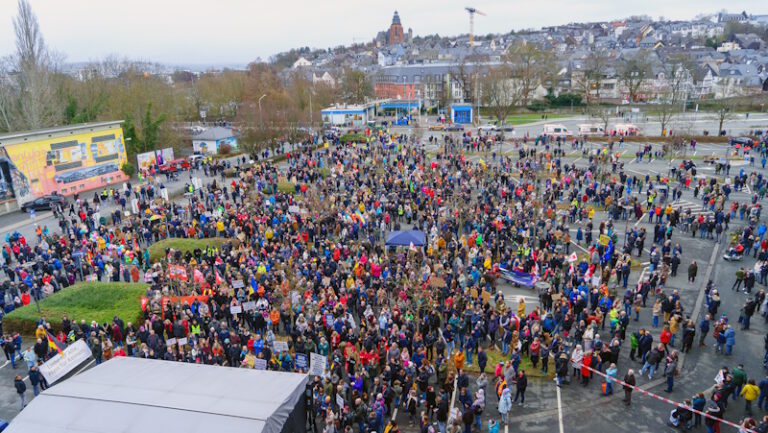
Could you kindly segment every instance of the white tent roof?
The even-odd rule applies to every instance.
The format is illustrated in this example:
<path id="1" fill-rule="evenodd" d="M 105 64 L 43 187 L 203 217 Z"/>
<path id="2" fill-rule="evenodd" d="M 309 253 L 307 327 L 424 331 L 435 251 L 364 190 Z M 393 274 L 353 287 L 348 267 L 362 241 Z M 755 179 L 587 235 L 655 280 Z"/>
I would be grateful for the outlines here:
<path id="1" fill-rule="evenodd" d="M 144 433 L 148 431 L 220 432 L 279 433 L 299 399 L 303 397 L 307 376 L 300 374 L 253 370 L 121 357 L 113 359 L 46 390 L 37 397 L 14 419 L 5 433 Z"/>

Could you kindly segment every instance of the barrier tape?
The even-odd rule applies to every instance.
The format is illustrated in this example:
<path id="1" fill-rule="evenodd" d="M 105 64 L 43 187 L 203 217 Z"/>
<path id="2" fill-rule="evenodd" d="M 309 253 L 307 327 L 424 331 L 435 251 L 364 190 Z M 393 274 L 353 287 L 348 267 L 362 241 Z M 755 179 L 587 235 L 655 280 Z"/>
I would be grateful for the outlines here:
<path id="1" fill-rule="evenodd" d="M 735 428 L 740 429 L 745 432 L 752 433 L 758 433 L 757 431 L 745 428 L 740 425 L 724 419 L 716 417 L 704 412 L 702 412 L 691 407 L 662 396 L 643 389 L 637 386 L 628 384 L 625 382 L 616 378 L 611 377 L 611 381 L 619 384 L 623 386 L 626 386 L 645 395 L 675 406 L 681 408 L 688 410 L 695 414 L 697 414 Z M 582 365 L 582 367 L 587 369 L 605 378 L 609 377 L 604 373 L 591 367 Z"/>

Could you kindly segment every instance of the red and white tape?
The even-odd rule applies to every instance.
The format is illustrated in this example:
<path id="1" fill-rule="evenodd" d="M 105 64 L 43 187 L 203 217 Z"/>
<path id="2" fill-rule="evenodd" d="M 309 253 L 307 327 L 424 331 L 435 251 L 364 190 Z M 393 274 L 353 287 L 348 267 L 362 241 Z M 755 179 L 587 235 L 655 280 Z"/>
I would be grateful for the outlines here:
<path id="1" fill-rule="evenodd" d="M 657 399 L 671 405 L 691 411 L 691 412 L 717 421 L 726 425 L 731 426 L 745 432 L 752 433 L 759 433 L 754 430 L 745 428 L 740 425 L 721 418 L 715 417 L 709 414 L 702 412 L 691 407 L 643 389 L 637 386 L 628 384 L 621 380 L 611 377 L 611 381 L 630 388 L 643 394 L 644 395 Z M 605 378 L 609 377 L 604 373 L 591 367 L 585 366 L 581 366 Z"/>

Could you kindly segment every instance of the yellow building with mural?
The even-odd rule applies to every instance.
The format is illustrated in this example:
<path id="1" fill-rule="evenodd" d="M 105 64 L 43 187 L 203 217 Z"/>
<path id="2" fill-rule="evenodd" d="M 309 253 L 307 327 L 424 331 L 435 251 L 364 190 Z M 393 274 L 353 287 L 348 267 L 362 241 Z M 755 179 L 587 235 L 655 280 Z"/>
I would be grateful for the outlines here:
<path id="1" fill-rule="evenodd" d="M 128 177 L 120 169 L 127 160 L 125 142 L 121 125 L 122 121 L 105 122 L 74 125 L 41 130 L 0 135 L 0 204 L 15 201 L 20 205 L 40 196 L 56 193 L 67 196 L 106 186 L 110 184 L 127 181 Z"/>

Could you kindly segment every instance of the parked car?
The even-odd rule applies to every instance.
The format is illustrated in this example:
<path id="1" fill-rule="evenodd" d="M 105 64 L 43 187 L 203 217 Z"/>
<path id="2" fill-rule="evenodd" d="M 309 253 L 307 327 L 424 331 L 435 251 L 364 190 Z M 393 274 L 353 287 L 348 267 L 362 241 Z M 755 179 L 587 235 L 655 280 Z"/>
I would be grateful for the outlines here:
<path id="1" fill-rule="evenodd" d="M 461 125 L 457 124 L 453 124 L 448 126 L 444 129 L 447 131 L 464 131 L 464 127 Z"/>
<path id="2" fill-rule="evenodd" d="M 511 132 L 515 130 L 513 125 L 511 125 L 505 124 L 503 127 L 503 131 L 507 132 Z"/>
<path id="3" fill-rule="evenodd" d="M 430 125 L 429 128 L 430 131 L 441 131 L 445 129 L 446 128 L 445 125 L 441 124 L 436 124 L 434 125 Z"/>
<path id="4" fill-rule="evenodd" d="M 183 159 L 176 159 L 167 162 L 159 166 L 159 173 L 172 173 L 185 170 L 189 170 L 191 164 L 187 160 Z"/>
<path id="5" fill-rule="evenodd" d="M 732 145 L 738 144 L 742 146 L 747 146 L 751 147 L 754 145 L 754 141 L 749 137 L 735 137 L 730 140 Z"/>
<path id="6" fill-rule="evenodd" d="M 21 206 L 21 210 L 26 213 L 32 210 L 38 211 L 45 210 L 51 210 L 52 205 L 60 204 L 64 207 L 66 201 L 64 197 L 60 195 L 56 194 L 46 195 L 37 198 L 31 201 L 26 202 Z"/>
<path id="7" fill-rule="evenodd" d="M 206 157 L 204 155 L 200 154 L 193 154 L 188 157 L 189 164 L 192 165 L 196 165 L 198 161 L 202 160 Z"/>

